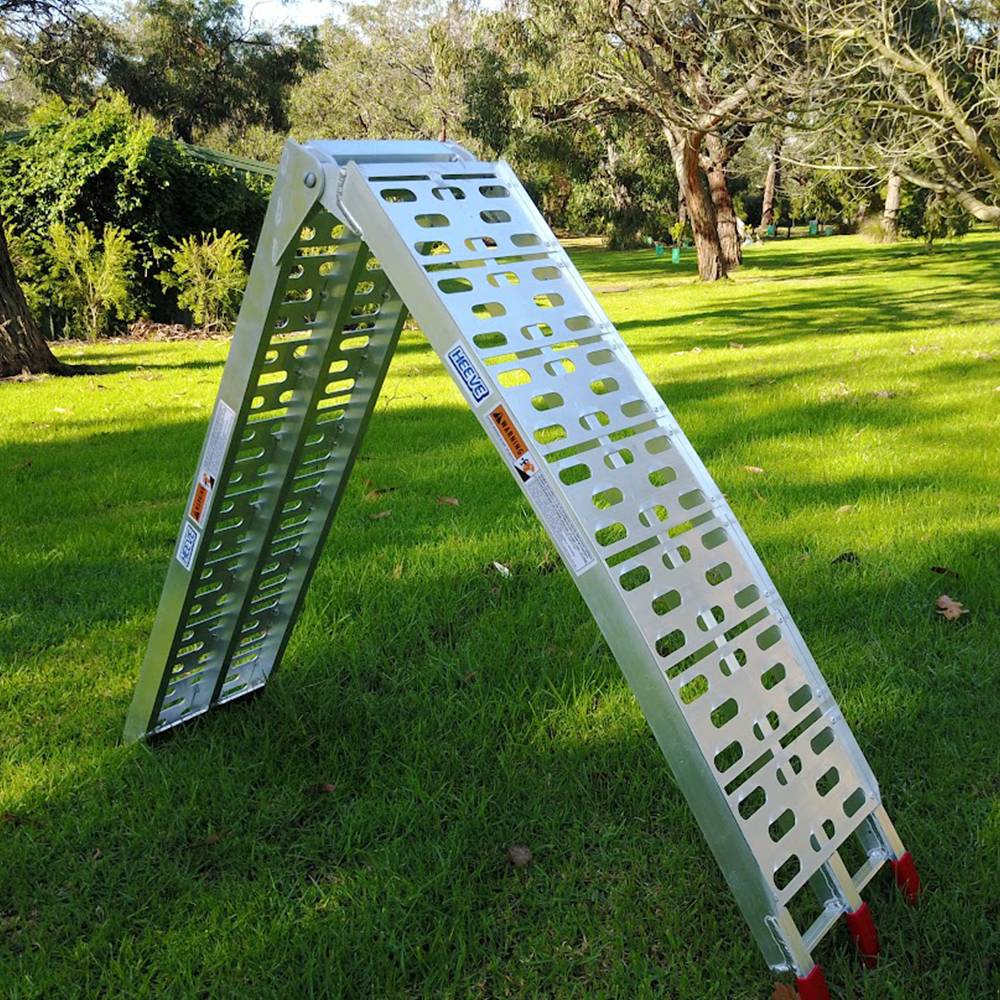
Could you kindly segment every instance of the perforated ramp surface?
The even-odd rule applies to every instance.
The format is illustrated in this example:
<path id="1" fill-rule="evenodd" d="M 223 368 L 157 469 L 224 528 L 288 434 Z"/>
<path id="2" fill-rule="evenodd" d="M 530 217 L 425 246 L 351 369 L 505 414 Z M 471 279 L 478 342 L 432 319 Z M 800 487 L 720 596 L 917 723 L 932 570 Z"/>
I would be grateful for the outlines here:
<path id="1" fill-rule="evenodd" d="M 337 506 L 404 318 L 410 309 L 546 528 L 623 669 L 770 965 L 805 975 L 812 969 L 810 951 L 841 913 L 858 909 L 861 890 L 883 862 L 903 855 L 869 767 L 774 586 L 707 470 L 507 165 L 478 163 L 457 147 L 434 143 L 315 143 L 286 151 L 234 343 L 127 730 L 134 737 L 160 731 L 260 686 L 279 661 Z M 793 923 L 786 905 L 809 883 L 823 911 L 803 933 Z M 857 872 L 847 872 L 837 848 L 857 835 L 867 860 Z M 208 497 L 198 493 L 206 467 L 216 480 Z"/>

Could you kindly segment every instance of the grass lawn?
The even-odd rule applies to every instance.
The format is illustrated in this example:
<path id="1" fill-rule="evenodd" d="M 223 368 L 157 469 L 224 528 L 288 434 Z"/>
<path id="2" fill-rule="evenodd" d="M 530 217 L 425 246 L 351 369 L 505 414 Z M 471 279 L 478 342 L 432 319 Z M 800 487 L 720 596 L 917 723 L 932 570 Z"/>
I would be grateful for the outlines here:
<path id="1" fill-rule="evenodd" d="M 767 1000 L 774 984 L 631 696 L 566 571 L 540 572 L 551 546 L 420 333 L 406 331 L 286 663 L 262 696 L 202 719 L 148 748 L 118 743 L 228 345 L 220 342 L 98 344 L 59 352 L 105 368 L 101 375 L 0 385 L 0 992 L 4 998 L 647 998 Z M 781 590 L 881 782 L 886 803 L 925 880 L 926 900 L 911 911 L 884 872 L 866 892 L 884 943 L 879 970 L 862 972 L 845 932 L 831 934 L 816 955 L 837 998 L 973 1000 L 1000 996 L 1000 318 L 1000 236 L 980 232 L 929 257 L 913 245 L 871 248 L 852 237 L 779 241 L 751 250 L 737 278 L 716 287 L 694 283 L 694 262 L 577 247 L 576 261 L 722 487 Z M 971 609 L 957 622 L 934 613 L 943 592 Z M 510 844 L 529 844 L 534 861 L 516 870 L 503 857 Z M 390 491 L 370 500 L 361 477 Z"/>

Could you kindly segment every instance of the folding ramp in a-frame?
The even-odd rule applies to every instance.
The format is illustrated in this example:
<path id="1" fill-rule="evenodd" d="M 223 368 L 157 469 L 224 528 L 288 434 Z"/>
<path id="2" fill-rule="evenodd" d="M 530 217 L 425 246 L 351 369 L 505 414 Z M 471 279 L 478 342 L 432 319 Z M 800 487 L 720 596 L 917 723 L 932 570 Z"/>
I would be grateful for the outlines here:
<path id="1" fill-rule="evenodd" d="M 916 872 L 883 807 L 875 778 L 779 595 L 715 483 L 507 164 L 478 162 L 458 145 L 432 142 L 318 142 L 286 146 L 126 729 L 130 741 L 160 732 L 261 687 L 279 663 L 351 471 L 408 309 L 412 312 L 550 536 L 621 666 L 770 967 L 795 973 L 804 1000 L 828 995 L 810 952 L 843 914 L 864 957 L 872 963 L 879 944 L 861 891 L 887 860 L 912 899 L 919 889 Z M 800 931 L 788 908 L 806 888 L 815 894 L 820 916 Z M 865 862 L 850 872 L 838 851 L 853 837 Z"/>

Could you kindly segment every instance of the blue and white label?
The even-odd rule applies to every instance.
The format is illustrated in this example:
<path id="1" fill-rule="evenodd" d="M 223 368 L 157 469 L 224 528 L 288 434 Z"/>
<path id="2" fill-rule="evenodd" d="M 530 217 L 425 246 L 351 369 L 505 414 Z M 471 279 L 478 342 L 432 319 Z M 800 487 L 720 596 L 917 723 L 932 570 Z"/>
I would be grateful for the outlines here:
<path id="1" fill-rule="evenodd" d="M 185 521 L 176 553 L 176 557 L 186 571 L 190 572 L 202 534 L 189 522 Z"/>
<path id="2" fill-rule="evenodd" d="M 456 344 L 445 356 L 468 391 L 474 403 L 479 404 L 490 396 L 490 389 L 484 378 L 479 372 L 464 347 L 460 344 Z"/>

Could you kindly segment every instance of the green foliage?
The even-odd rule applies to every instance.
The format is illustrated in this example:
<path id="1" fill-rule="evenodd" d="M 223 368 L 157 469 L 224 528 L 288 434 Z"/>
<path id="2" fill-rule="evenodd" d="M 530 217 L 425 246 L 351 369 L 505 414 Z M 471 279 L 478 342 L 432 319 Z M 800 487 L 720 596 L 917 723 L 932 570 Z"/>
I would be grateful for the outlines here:
<path id="1" fill-rule="evenodd" d="M 108 84 L 123 91 L 137 108 L 155 115 L 177 137 L 189 142 L 205 130 L 225 126 L 238 133 L 252 126 L 287 130 L 286 101 L 290 87 L 298 81 L 303 71 L 317 67 L 318 41 L 315 28 L 269 31 L 251 20 L 248 26 L 239 0 L 139 0 L 111 39 L 101 64 Z"/>
<path id="2" fill-rule="evenodd" d="M 271 181 L 193 158 L 181 145 L 157 139 L 152 118 L 135 114 L 122 94 L 111 94 L 86 111 L 46 108 L 45 123 L 33 128 L 17 143 L 0 144 L 0 213 L 20 241 L 21 261 L 17 274 L 41 292 L 45 292 L 46 244 L 50 226 L 57 221 L 71 227 L 81 223 L 98 234 L 109 224 L 128 231 L 136 251 L 136 294 L 150 307 L 154 319 L 176 321 L 176 304 L 157 279 L 165 248 L 194 234 L 230 230 L 255 245 L 263 219 Z M 39 317 L 45 326 L 60 326 L 66 318 L 57 302 L 50 298 Z"/>
<path id="3" fill-rule="evenodd" d="M 480 43 L 470 51 L 465 65 L 463 91 L 464 106 L 462 122 L 463 128 L 482 143 L 486 150 L 498 155 L 511 144 L 516 126 L 514 108 L 509 99 L 511 92 L 526 86 L 528 79 L 527 73 L 512 70 L 503 55 Z"/>
<path id="4" fill-rule="evenodd" d="M 123 320 L 132 318 L 136 312 L 130 293 L 135 250 L 126 233 L 111 224 L 105 225 L 101 242 L 82 222 L 72 230 L 58 221 L 50 227 L 51 257 L 59 272 L 61 303 L 71 311 L 74 328 L 93 341 L 106 331 L 112 314 Z"/>
<path id="5" fill-rule="evenodd" d="M 200 240 L 193 236 L 177 242 L 168 252 L 172 258 L 171 268 L 157 276 L 165 288 L 175 288 L 179 291 L 178 302 L 181 307 L 191 312 L 196 324 L 203 327 L 212 327 L 235 319 L 247 277 L 247 272 L 243 257 L 249 248 L 246 239 L 226 230 L 221 236 L 215 230 L 210 237 L 206 235 Z"/>
<path id="6" fill-rule="evenodd" d="M 293 134 L 301 137 L 427 139 L 445 136 L 463 141 L 463 72 L 471 22 L 468 7 L 458 2 L 447 6 L 437 0 L 378 0 L 372 3 L 340 3 L 341 18 L 327 20 L 321 31 L 322 68 L 296 87 L 289 100 Z"/>
<path id="7" fill-rule="evenodd" d="M 858 230 L 866 241 L 873 244 L 882 244 L 895 242 L 898 238 L 897 228 L 887 222 L 883 213 L 866 216 Z"/>
<path id="8" fill-rule="evenodd" d="M 912 185 L 903 185 L 901 203 L 897 215 L 897 223 L 902 233 L 913 238 L 923 238 L 929 252 L 932 248 L 934 241 L 961 237 L 970 231 L 972 220 L 954 198 Z"/>

